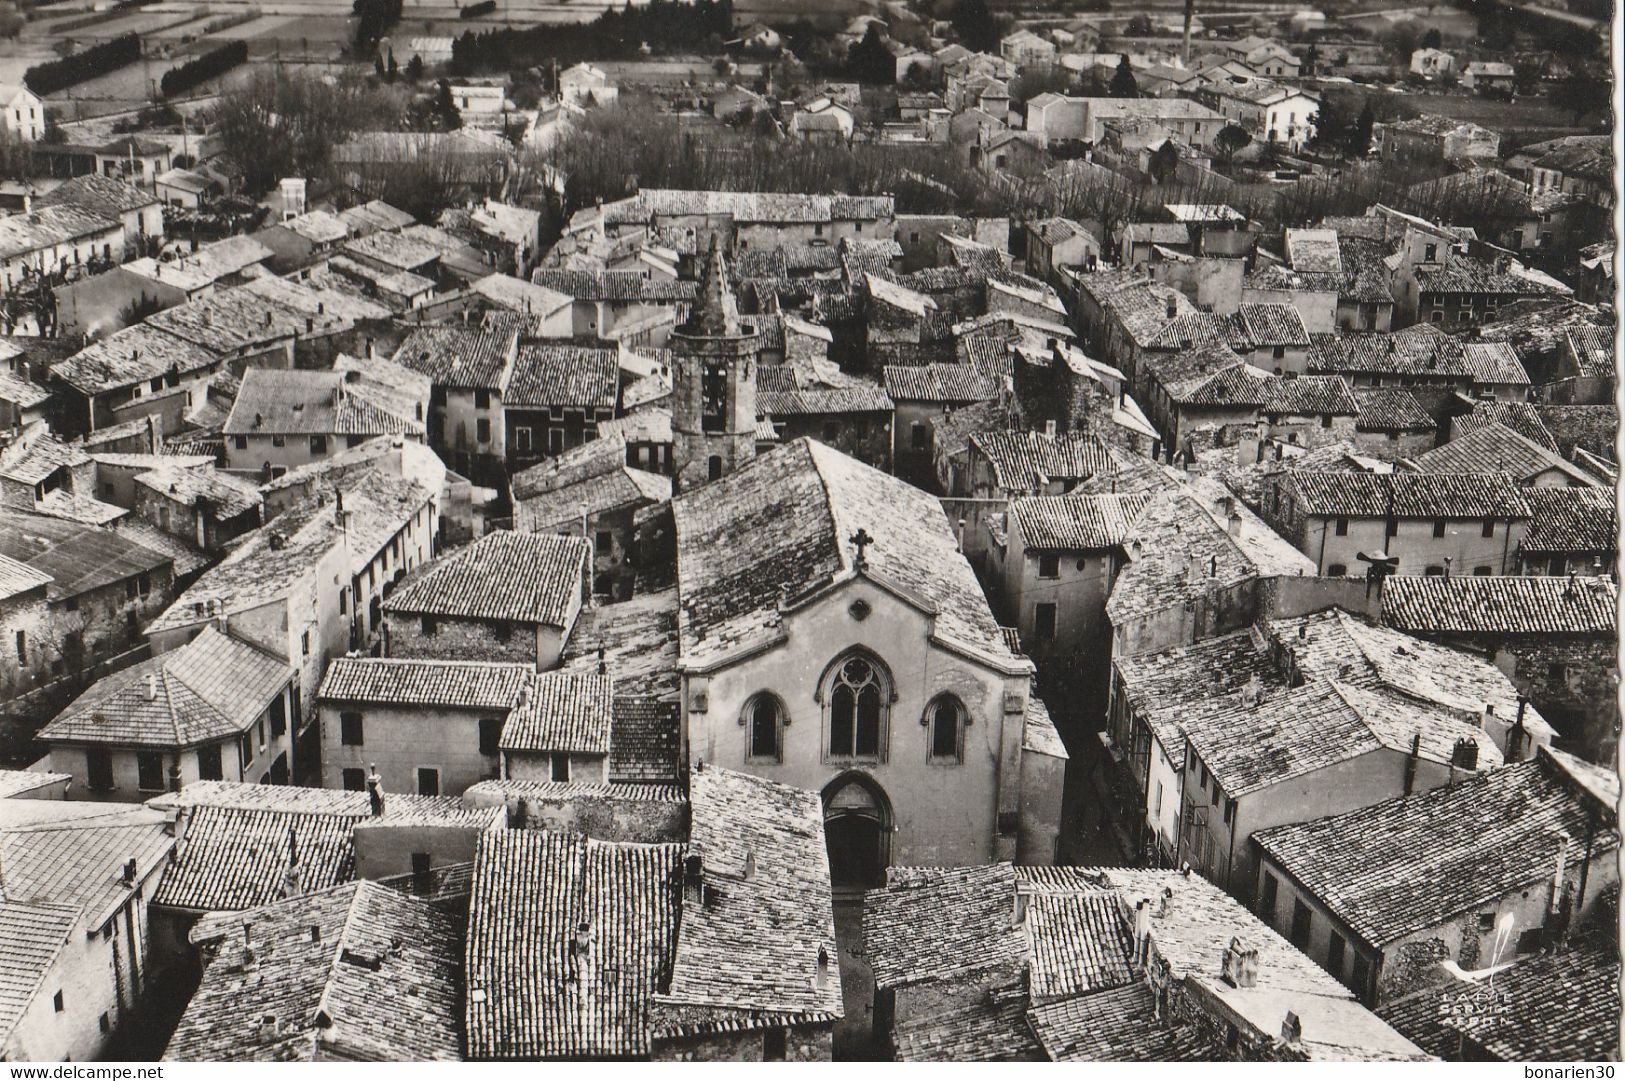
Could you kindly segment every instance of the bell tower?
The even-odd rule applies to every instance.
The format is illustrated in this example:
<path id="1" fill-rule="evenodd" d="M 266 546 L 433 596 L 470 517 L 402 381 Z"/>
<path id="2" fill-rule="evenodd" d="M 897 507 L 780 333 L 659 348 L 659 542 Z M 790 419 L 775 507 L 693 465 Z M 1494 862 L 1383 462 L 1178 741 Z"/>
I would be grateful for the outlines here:
<path id="1" fill-rule="evenodd" d="M 719 237 L 713 233 L 701 278 L 699 293 L 686 321 L 675 329 L 670 340 L 673 357 L 673 395 L 672 416 L 675 487 L 681 492 L 729 474 L 754 455 L 757 423 L 756 367 L 762 340 L 754 325 L 741 319 L 730 287 Z"/>

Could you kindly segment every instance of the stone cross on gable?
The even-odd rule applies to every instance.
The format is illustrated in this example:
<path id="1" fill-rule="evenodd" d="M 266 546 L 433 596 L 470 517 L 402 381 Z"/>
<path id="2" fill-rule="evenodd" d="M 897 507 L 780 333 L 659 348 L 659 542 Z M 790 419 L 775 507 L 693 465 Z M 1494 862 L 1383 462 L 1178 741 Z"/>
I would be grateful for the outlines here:
<path id="1" fill-rule="evenodd" d="M 866 548 L 876 542 L 862 527 L 848 539 L 856 548 L 855 569 L 863 569 L 867 566 L 865 552 Z"/>

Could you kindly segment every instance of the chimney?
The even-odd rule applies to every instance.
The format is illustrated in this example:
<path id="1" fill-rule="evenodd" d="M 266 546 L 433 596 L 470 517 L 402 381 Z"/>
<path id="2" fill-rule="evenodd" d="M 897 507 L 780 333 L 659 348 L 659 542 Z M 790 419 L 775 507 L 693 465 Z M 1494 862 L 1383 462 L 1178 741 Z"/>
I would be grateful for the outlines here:
<path id="1" fill-rule="evenodd" d="M 145 697 L 147 702 L 154 702 L 157 697 L 157 681 L 156 674 L 149 673 L 146 678 Z"/>
<path id="2" fill-rule="evenodd" d="M 1173 891 L 1171 887 L 1165 886 L 1162 893 L 1159 897 L 1154 915 L 1157 919 L 1166 918 L 1169 914 L 1173 897 Z"/>
<path id="3" fill-rule="evenodd" d="M 814 986 L 815 990 L 824 990 L 828 987 L 830 972 L 830 959 L 827 947 L 821 944 L 818 950 L 815 963 Z"/>
<path id="4" fill-rule="evenodd" d="M 743 878 L 748 881 L 754 878 L 756 873 L 756 858 L 753 850 L 747 850 L 743 870 Z"/>
<path id="5" fill-rule="evenodd" d="M 258 960 L 252 944 L 251 924 L 244 922 L 243 927 L 243 943 L 241 953 L 241 970 L 247 972 L 257 971 L 258 967 Z"/>
<path id="6" fill-rule="evenodd" d="M 367 336 L 365 340 L 365 350 L 364 355 L 366 359 L 374 359 L 375 353 L 375 343 L 372 336 Z"/>
<path id="7" fill-rule="evenodd" d="M 1488 730 L 1489 726 L 1496 720 L 1495 710 L 1493 704 L 1485 704 L 1480 721 L 1480 727 Z"/>
<path id="8" fill-rule="evenodd" d="M 261 1016 L 256 1026 L 256 1038 L 261 1045 L 273 1042 L 280 1037 L 280 1026 L 276 1015 L 267 1013 Z"/>
<path id="9" fill-rule="evenodd" d="M 692 852 L 684 859 L 683 896 L 684 904 L 702 905 L 704 898 L 703 869 L 703 860 L 701 856 Z"/>
<path id="10" fill-rule="evenodd" d="M 1288 1010 L 1282 1024 L 1281 1038 L 1283 1042 L 1290 1046 L 1294 1046 L 1300 1043 L 1302 1039 L 1302 1023 L 1300 1017 L 1294 1011 Z"/>
<path id="11" fill-rule="evenodd" d="M 272 313 L 267 309 L 264 314 L 264 326 L 269 329 L 272 325 Z"/>
<path id="12" fill-rule="evenodd" d="M 1166 298 L 1166 306 L 1165 310 L 1167 319 L 1173 319 L 1177 317 L 1178 313 L 1177 301 L 1175 296 L 1171 295 Z"/>
<path id="13" fill-rule="evenodd" d="M 1241 535 L 1243 523 L 1243 519 L 1239 512 L 1232 511 L 1228 518 L 1228 529 L 1229 535 L 1233 538 L 1237 538 Z"/>
<path id="14" fill-rule="evenodd" d="M 1028 898 L 1018 887 L 1014 894 L 1012 926 L 1017 927 L 1024 926 L 1026 920 L 1028 904 Z"/>
<path id="15" fill-rule="evenodd" d="M 1478 764 L 1478 757 L 1479 747 L 1477 741 L 1471 738 L 1464 737 L 1457 740 L 1454 746 L 1452 756 L 1452 766 L 1467 771 L 1476 771 Z"/>
<path id="16" fill-rule="evenodd" d="M 1444 560 L 1443 576 L 1447 581 L 1451 575 L 1453 557 L 1446 556 Z"/>
<path id="17" fill-rule="evenodd" d="M 342 490 L 335 489 L 335 525 L 342 530 L 346 527 L 346 516 L 344 511 Z"/>
<path id="18" fill-rule="evenodd" d="M 1306 641 L 1307 635 L 1307 622 L 1301 622 L 1298 627 L 1298 637 L 1300 641 Z"/>
<path id="19" fill-rule="evenodd" d="M 1566 832 L 1560 830 L 1557 835 L 1558 847 L 1554 871 L 1550 906 L 1551 912 L 1557 912 L 1560 905 L 1563 889 L 1570 838 Z"/>
<path id="20" fill-rule="evenodd" d="M 125 863 L 122 870 L 122 883 L 127 888 L 133 888 L 137 878 L 138 864 L 136 858 L 130 858 Z"/>
<path id="21" fill-rule="evenodd" d="M 1250 988 L 1256 986 L 1258 961 L 1258 952 L 1256 948 L 1244 946 L 1239 937 L 1233 937 L 1223 956 L 1221 976 L 1225 982 L 1236 988 Z"/>
<path id="22" fill-rule="evenodd" d="M 370 814 L 375 817 L 383 815 L 385 808 L 385 798 L 381 778 L 377 771 L 375 764 L 369 764 L 370 773 L 366 780 L 366 788 L 369 798 Z"/>
<path id="23" fill-rule="evenodd" d="M 596 959 L 594 953 L 594 942 L 590 922 L 582 921 L 578 926 L 571 940 L 571 954 L 575 964 L 577 991 L 584 997 L 591 996 L 595 990 L 596 972 Z"/>

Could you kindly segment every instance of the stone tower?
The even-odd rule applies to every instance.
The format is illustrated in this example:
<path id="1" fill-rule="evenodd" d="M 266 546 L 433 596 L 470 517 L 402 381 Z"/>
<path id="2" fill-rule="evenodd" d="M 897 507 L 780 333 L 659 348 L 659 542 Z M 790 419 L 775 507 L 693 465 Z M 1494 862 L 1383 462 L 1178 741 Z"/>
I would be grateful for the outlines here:
<path id="1" fill-rule="evenodd" d="M 742 321 L 729 283 L 719 239 L 713 234 L 700 282 L 699 295 L 685 322 L 674 330 L 670 340 L 673 357 L 673 395 L 672 416 L 675 487 L 686 491 L 732 472 L 754 455 L 757 423 L 756 367 L 762 342 L 753 323 Z"/>

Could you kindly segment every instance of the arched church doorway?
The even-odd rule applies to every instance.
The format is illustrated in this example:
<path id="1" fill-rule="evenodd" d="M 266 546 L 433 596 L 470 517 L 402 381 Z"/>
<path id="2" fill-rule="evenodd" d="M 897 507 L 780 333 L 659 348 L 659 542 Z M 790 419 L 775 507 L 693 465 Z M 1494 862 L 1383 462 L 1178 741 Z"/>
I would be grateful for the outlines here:
<path id="1" fill-rule="evenodd" d="M 826 840 L 832 883 L 835 888 L 873 888 L 884 884 L 885 871 L 890 861 L 889 847 L 893 818 L 889 801 L 880 787 L 871 777 L 859 772 L 849 772 L 833 780 L 823 791 Z"/>

